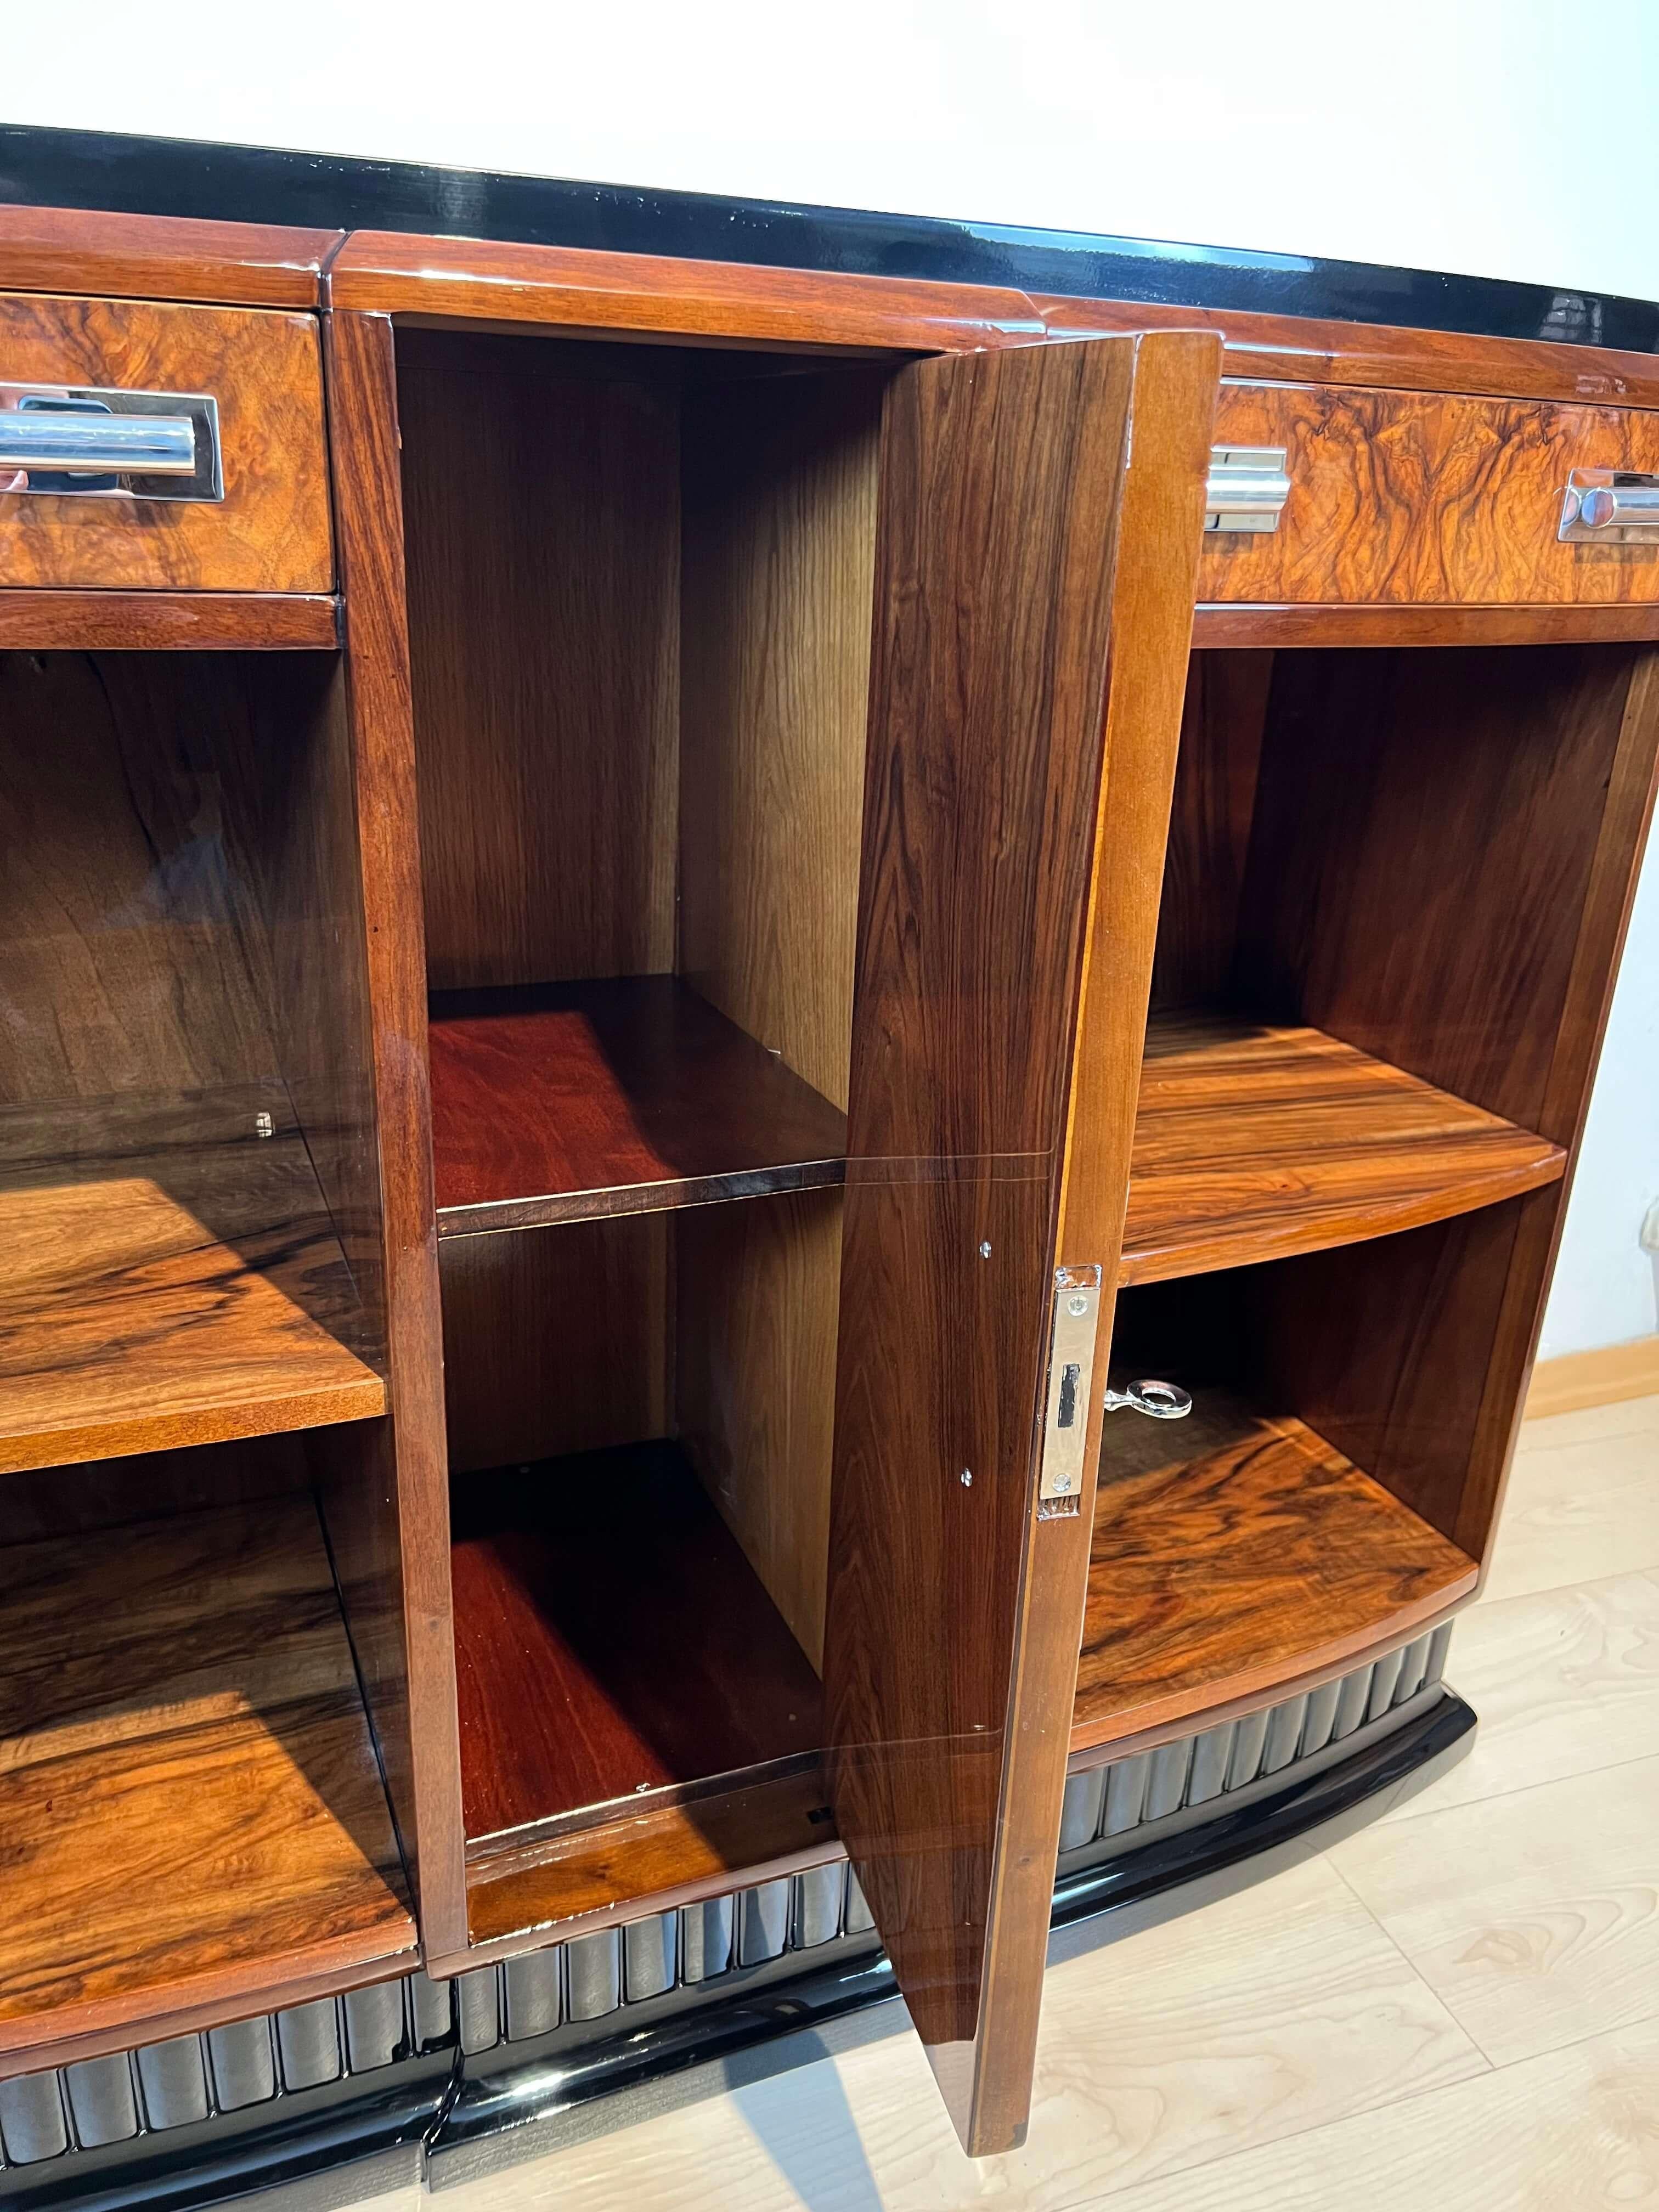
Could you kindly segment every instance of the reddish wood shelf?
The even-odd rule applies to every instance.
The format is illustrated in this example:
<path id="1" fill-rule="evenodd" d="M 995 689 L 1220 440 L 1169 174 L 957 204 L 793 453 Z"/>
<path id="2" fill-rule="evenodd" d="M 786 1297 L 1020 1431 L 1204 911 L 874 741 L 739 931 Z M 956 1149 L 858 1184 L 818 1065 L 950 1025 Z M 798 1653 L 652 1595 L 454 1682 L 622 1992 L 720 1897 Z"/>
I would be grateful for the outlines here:
<path id="1" fill-rule="evenodd" d="M 372 1978 L 379 1961 L 412 1963 L 416 1938 L 398 1854 L 316 1511 L 309 1498 L 287 1498 L 0 1549 L 0 1829 L 5 1874 L 0 1883 L 0 2074 L 17 2053 L 32 2067 L 124 2045 L 134 2024 L 173 2033 Z"/>
<path id="2" fill-rule="evenodd" d="M 184 1445 L 221 1442 L 370 1417 L 386 1411 L 386 1385 L 351 1346 L 362 1333 L 358 1302 L 305 1146 L 280 1083 L 160 1098 L 117 1099 L 0 1113 L 0 1473 Z M 259 1114 L 270 1115 L 272 1134 L 256 1134 Z"/>
<path id="3" fill-rule="evenodd" d="M 1415 1227 L 1506 1199 L 1559 1178 L 1566 1164 L 1563 1149 L 1314 1029 L 1273 1026 L 1208 1010 L 1155 1014 L 1148 1024 L 1119 1284 L 1127 1285 L 1278 1258 Z"/>
<path id="4" fill-rule="evenodd" d="M 523 1841 L 533 1827 L 540 1839 L 816 1765 L 822 1738 L 820 1682 L 677 1444 L 649 1442 L 457 1480 L 452 1562 L 465 1826 L 471 1857 Z"/>
<path id="5" fill-rule="evenodd" d="M 436 1199 L 441 1237 L 534 1226 L 836 1184 L 845 1179 L 845 1117 L 826 1099 L 675 976 L 648 976 L 434 995 L 429 1036 Z"/>
<path id="6" fill-rule="evenodd" d="M 1071 1745 L 1073 1753 L 1200 1713 L 1343 1661 L 1435 1619 L 1474 1587 L 1477 1564 L 1297 1419 L 1267 1418 L 1227 1392 L 1203 1392 L 1190 1418 L 1178 1424 L 1155 1423 L 1126 1413 L 1107 1419 Z"/>

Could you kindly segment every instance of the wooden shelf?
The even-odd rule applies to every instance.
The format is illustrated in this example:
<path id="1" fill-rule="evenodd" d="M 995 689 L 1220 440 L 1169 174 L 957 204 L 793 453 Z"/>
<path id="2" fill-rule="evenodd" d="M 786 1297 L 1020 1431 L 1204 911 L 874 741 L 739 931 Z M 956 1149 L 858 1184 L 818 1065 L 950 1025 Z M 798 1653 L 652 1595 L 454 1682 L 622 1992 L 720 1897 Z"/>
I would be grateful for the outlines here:
<path id="1" fill-rule="evenodd" d="M 1203 1394 L 1188 1420 L 1162 1425 L 1127 1413 L 1108 1417 L 1091 1549 L 1087 1606 L 1071 1741 L 1073 1753 L 1200 1713 L 1343 1661 L 1434 1620 L 1474 1587 L 1476 1564 L 1299 1421 L 1268 1418 L 1218 1389 Z"/>
<path id="2" fill-rule="evenodd" d="M 839 1183 L 845 1179 L 845 1117 L 811 1086 L 672 975 L 434 994 L 429 1038 L 438 1233 L 453 1236 L 645 1212 Z"/>
<path id="3" fill-rule="evenodd" d="M 816 1767 L 821 1741 L 821 1688 L 815 1673 L 676 1444 L 651 1442 L 464 1478 L 456 1484 L 452 1559 L 465 1814 L 470 1858 L 487 1856 L 536 1829 L 538 1839 Z"/>
<path id="4" fill-rule="evenodd" d="M 1559 1178 L 1566 1163 L 1562 1149 L 1314 1029 L 1267 1026 L 1224 1013 L 1185 1010 L 1153 1016 L 1148 1024 L 1119 1284 L 1132 1285 L 1286 1256 L 1425 1224 L 1525 1192 Z"/>
<path id="5" fill-rule="evenodd" d="M 215 1092 L 9 1110 L 0 1115 L 0 1472 L 245 1437 L 378 1415 L 386 1408 L 385 1384 L 347 1342 L 362 1329 L 356 1298 L 305 1147 L 281 1085 L 254 1085 Z M 271 1115 L 272 1136 L 256 1135 L 260 1113 Z"/>
<path id="6" fill-rule="evenodd" d="M 412 1961 L 416 1936 L 393 1833 L 314 1504 L 303 1496 L 0 1549 L 0 1829 L 6 1862 L 0 1887 L 0 2056 L 27 2051 L 31 2065 L 121 2045 L 137 2023 L 204 2024 L 366 1978 L 379 1961 Z"/>

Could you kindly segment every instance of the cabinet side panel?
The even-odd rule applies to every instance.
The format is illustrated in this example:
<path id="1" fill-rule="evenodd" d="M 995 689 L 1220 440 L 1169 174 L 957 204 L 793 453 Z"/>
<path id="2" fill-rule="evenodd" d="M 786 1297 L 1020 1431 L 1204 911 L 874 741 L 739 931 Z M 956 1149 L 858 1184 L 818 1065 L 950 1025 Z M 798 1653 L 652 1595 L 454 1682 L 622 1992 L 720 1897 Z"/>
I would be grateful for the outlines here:
<path id="1" fill-rule="evenodd" d="M 460 1950 L 466 1931 L 442 1394 L 442 1361 L 426 1044 L 426 992 L 392 328 L 384 317 L 333 316 L 326 343 L 345 621 L 348 680 L 380 1167 L 391 1417 L 363 1443 L 350 1438 L 326 1443 L 325 1514 L 334 1559 L 405 1852 L 417 1882 L 422 1937 L 429 1957 Z"/>
<path id="2" fill-rule="evenodd" d="M 1638 647 L 1578 647 L 1280 653 L 1277 658 L 1241 921 L 1234 994 L 1252 1013 L 1310 1024 L 1553 1141 L 1568 1141 L 1572 1117 L 1546 1122 L 1546 1095 Z"/>
<path id="3" fill-rule="evenodd" d="M 716 1505 L 814 1667 L 822 1667 L 830 1493 L 842 1194 L 827 1190 L 781 1195 L 757 1201 L 685 1210 L 674 1218 L 678 1273 L 677 1431 Z"/>
<path id="4" fill-rule="evenodd" d="M 846 1108 L 867 709 L 881 377 L 867 370 L 827 376 L 759 378 L 687 390 L 684 405 L 684 653 L 680 780 L 680 971 L 700 992 L 844 1111 Z"/>
<path id="5" fill-rule="evenodd" d="M 450 1468 L 453 1474 L 650 1439 L 669 1433 L 673 1216 L 665 1213 L 441 1240 L 440 1253 L 446 1340 L 445 1381 Z M 750 1212 L 749 1207 L 714 1207 L 710 1212 Z"/>
<path id="6" fill-rule="evenodd" d="M 674 966 L 679 586 L 678 403 L 673 366 L 629 349 L 632 367 L 595 365 L 589 350 L 541 342 L 413 333 L 399 344 L 398 385 L 427 951 L 432 990 L 664 971 Z"/>

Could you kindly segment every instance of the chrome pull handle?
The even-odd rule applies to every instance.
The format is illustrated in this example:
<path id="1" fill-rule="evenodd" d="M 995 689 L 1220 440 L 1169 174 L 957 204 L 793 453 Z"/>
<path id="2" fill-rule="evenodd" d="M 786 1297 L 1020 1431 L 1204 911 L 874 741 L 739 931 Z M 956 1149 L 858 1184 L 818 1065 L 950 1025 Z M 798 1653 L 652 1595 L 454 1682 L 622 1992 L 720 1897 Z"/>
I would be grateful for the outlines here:
<path id="1" fill-rule="evenodd" d="M 0 416 L 0 469 L 46 469 L 54 472 L 104 474 L 125 471 L 188 477 L 195 473 L 196 427 L 188 417 L 154 417 L 14 411 Z"/>
<path id="2" fill-rule="evenodd" d="M 207 395 L 155 393 L 33 385 L 0 384 L 0 495 L 38 494 L 173 501 L 221 501 L 223 496 L 217 404 Z"/>
<path id="3" fill-rule="evenodd" d="M 1108 1388 L 1103 1401 L 1106 1412 L 1130 1409 L 1158 1419 L 1177 1419 L 1188 1417 L 1194 1408 L 1191 1395 L 1174 1383 L 1148 1378 L 1131 1382 L 1121 1392 Z"/>
<path id="4" fill-rule="evenodd" d="M 1558 534 L 1559 541 L 1573 543 L 1650 542 L 1659 540 L 1659 476 L 1632 471 L 1606 470 L 1575 470 L 1570 473 Z"/>
<path id="5" fill-rule="evenodd" d="M 1291 489 L 1285 448 L 1212 447 L 1206 482 L 1205 532 L 1258 532 L 1276 531 Z"/>

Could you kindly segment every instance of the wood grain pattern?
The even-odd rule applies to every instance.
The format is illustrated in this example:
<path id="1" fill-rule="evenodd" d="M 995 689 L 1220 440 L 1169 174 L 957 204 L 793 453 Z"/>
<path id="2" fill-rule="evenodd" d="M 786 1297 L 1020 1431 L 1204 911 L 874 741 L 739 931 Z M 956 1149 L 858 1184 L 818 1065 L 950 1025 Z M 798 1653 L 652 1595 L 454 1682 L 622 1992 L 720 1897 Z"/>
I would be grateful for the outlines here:
<path id="1" fill-rule="evenodd" d="M 1566 1166 L 1563 1150 L 1314 1030 L 1253 1024 L 1242 1018 L 1195 1011 L 1155 1015 L 1148 1027 L 1119 1282 L 1127 1285 L 1267 1259 L 1417 1226 L 1558 1180 Z"/>
<path id="2" fill-rule="evenodd" d="M 585 331 L 637 331 L 764 344 L 951 351 L 1040 338 L 1042 322 L 1024 294 L 1007 289 L 484 240 L 362 231 L 354 233 L 331 264 L 327 289 L 335 307 L 505 324 L 539 324 Z"/>
<path id="3" fill-rule="evenodd" d="M 673 1227 L 677 1271 L 675 1367 L 676 1431 L 705 1486 L 802 1649 L 817 1668 L 822 1667 L 832 1472 L 836 1356 L 841 1267 L 842 1202 L 838 1193 L 823 1191 L 769 1199 L 762 1203 L 696 1208 L 676 1216 Z"/>
<path id="4" fill-rule="evenodd" d="M 362 1309 L 365 1357 L 385 1371 L 386 1328 L 380 1185 L 373 1080 L 367 937 L 359 857 L 358 793 L 354 775 L 347 671 L 340 655 L 260 663 L 247 684 L 251 711 L 228 729 L 219 745 L 231 799 L 250 823 L 248 840 L 269 954 L 276 1057 Z"/>
<path id="5" fill-rule="evenodd" d="M 430 1966 L 465 1950 L 466 1927 L 442 1394 L 442 1343 L 433 1197 L 420 852 L 398 468 L 398 416 L 392 330 L 384 319 L 335 315 L 327 328 L 326 362 L 345 624 L 349 705 L 381 1203 L 381 1276 L 386 1323 L 391 1423 L 375 1437 L 368 1466 L 355 1454 L 334 1468 L 325 1495 L 331 1545 L 404 1850 L 417 1891 L 423 1950 Z"/>
<path id="6" fill-rule="evenodd" d="M 522 1948 L 523 1933 L 556 1923 L 563 1939 L 640 1917 L 642 1904 L 661 1912 L 845 1856 L 817 1767 L 799 1774 L 619 1817 L 601 1827 L 469 1849 L 468 1881 L 474 1953 L 479 1961 Z"/>
<path id="7" fill-rule="evenodd" d="M 147 1104 L 0 1115 L 0 1472 L 359 1419 L 385 1411 L 385 1385 L 349 1346 L 362 1336 L 357 1300 L 300 1132 L 280 1086 L 267 1085 Z M 270 1113 L 276 1134 L 255 1134 L 257 1113 Z"/>
<path id="8" fill-rule="evenodd" d="M 435 1190 L 441 1237 L 519 1228 L 838 1182 L 844 1177 L 845 1118 L 769 1052 L 671 975 L 435 996 L 429 1033 Z"/>
<path id="9" fill-rule="evenodd" d="M 318 594 L 0 590 L 0 650 L 76 651 L 159 649 L 332 649 L 337 642 L 338 607 L 334 597 Z"/>
<path id="10" fill-rule="evenodd" d="M 683 431 L 685 468 L 681 698 L 679 970 L 699 991 L 841 1109 L 846 1109 L 869 676 L 880 380 L 877 374 L 845 372 L 688 387 Z M 802 896 L 802 869 L 811 871 L 811 896 Z"/>
<path id="11" fill-rule="evenodd" d="M 816 1765 L 822 1730 L 817 1679 L 674 1444 L 641 1443 L 615 1451 L 469 1477 L 456 1494 L 453 1574 L 465 1812 L 470 1842 L 523 1830 L 590 1826 L 623 1812 L 696 1796 L 712 1781 L 748 1771 Z"/>
<path id="12" fill-rule="evenodd" d="M 1230 647 L 1430 647 L 1443 646 L 1515 646 L 1581 642 L 1659 641 L 1659 604 L 1416 606 L 1358 603 L 1248 604 L 1200 605 L 1195 611 L 1192 644 L 1195 653 Z"/>
<path id="13" fill-rule="evenodd" d="M 672 1215 L 641 1214 L 516 1234 L 444 1238 L 440 1244 L 449 1464 L 453 1474 L 589 1450 L 669 1433 L 672 1427 L 673 1313 Z"/>
<path id="14" fill-rule="evenodd" d="M 1649 602 L 1659 597 L 1659 546 L 1563 544 L 1557 538 L 1563 492 L 1572 468 L 1659 469 L 1659 412 L 1328 386 L 1224 383 L 1214 428 L 1217 444 L 1285 447 L 1291 489 L 1276 532 L 1206 533 L 1197 591 L 1203 602 L 1466 604 Z"/>
<path id="15" fill-rule="evenodd" d="M 1182 1006 L 1221 998 L 1230 983 L 1273 663 L 1270 651 L 1194 653 L 1189 661 L 1164 858 L 1151 991 L 1153 1006 Z"/>
<path id="16" fill-rule="evenodd" d="M 848 1146 L 849 1162 L 885 1162 L 880 1179 L 851 1181 L 846 1193 L 825 1680 L 833 1754 L 831 1803 L 960 2134 L 973 2151 L 1007 2148 L 1023 2131 L 1031 2063 L 1026 2011 L 987 2003 L 989 1924 L 1003 1831 L 1003 1769 L 1031 1499 L 1033 1449 L 1076 975 L 1100 757 L 1109 581 L 1101 550 L 1113 544 L 1133 365 L 1132 346 L 1101 344 L 950 359 L 908 368 L 890 385 L 884 417 Z M 1019 1974 L 1040 1975 L 1043 1930 L 1011 1911 L 995 1929 Z M 925 1180 L 941 1158 L 953 1162 L 951 1180 Z M 944 1626 L 974 1621 L 971 1639 Z"/>
<path id="17" fill-rule="evenodd" d="M 1243 906 L 1233 995 L 1268 1018 L 1310 1024 L 1557 1144 L 1571 1141 L 1571 1122 L 1547 1115 L 1547 1091 L 1615 755 L 1638 648 L 1568 647 L 1389 654 L 1284 654 L 1277 661 Z"/>
<path id="18" fill-rule="evenodd" d="M 9 1476 L 4 1489 L 6 1541 L 17 1543 L 112 1528 L 276 1498 L 307 1493 L 313 1489 L 307 1431 L 290 1431 L 237 1441 L 233 1450 L 215 1443 L 151 1451 L 135 1456 L 76 1462 Z"/>
<path id="19" fill-rule="evenodd" d="M 241 656 L 121 654 L 104 658 L 14 653 L 0 658 L 0 841 L 8 859 L 0 882 L 0 975 L 7 1018 L 0 1026 L 0 1102 L 13 1106 L 131 1092 L 159 1096 L 258 1083 L 276 1075 L 269 948 L 255 888 L 258 856 L 224 767 L 228 754 L 253 750 L 254 698 Z"/>
<path id="20" fill-rule="evenodd" d="M 207 2018 L 256 2011 L 284 1980 L 412 1959 L 415 1937 L 398 1852 L 313 1506 L 303 1498 L 0 1551 L 5 1662 L 0 1668 L 0 1794 L 9 1869 L 0 1890 L 0 2050 L 42 2065 L 69 2039 L 134 2039 L 141 2023 L 195 2007 Z"/>
<path id="21" fill-rule="evenodd" d="M 679 544 L 678 436 L 672 380 L 654 356 L 594 357 L 595 349 L 411 334 L 398 339 L 398 384 L 428 965 L 434 990 L 663 971 L 674 967 Z"/>
<path id="22" fill-rule="evenodd" d="M 218 401 L 224 495 L 222 502 L 173 502 L 0 493 L 0 582 L 52 587 L 327 592 L 334 580 L 317 321 L 307 314 L 17 295 L 0 295 L 0 355 L 9 382 L 210 394 Z"/>
<path id="23" fill-rule="evenodd" d="M 1218 1391 L 1206 1394 L 1188 1420 L 1167 1431 L 1129 1415 L 1107 1427 L 1095 1513 L 1088 1600 L 1071 1743 L 1074 1751 L 1272 1687 L 1310 1668 L 1340 1660 L 1425 1621 L 1474 1587 L 1476 1565 L 1298 1421 L 1267 1417 Z"/>
<path id="24" fill-rule="evenodd" d="M 1650 355 L 1538 338 L 1519 340 L 1458 332 L 1186 306 L 1159 301 L 1125 301 L 1035 295 L 1034 301 L 1052 337 L 1066 337 L 1107 331 L 1214 331 L 1223 337 L 1224 369 L 1231 378 L 1389 387 L 1395 389 L 1659 407 L 1659 368 Z"/>
<path id="25" fill-rule="evenodd" d="M 319 302 L 322 269 L 345 234 L 337 230 L 10 205 L 0 208 L 0 287 L 11 290 L 231 303 L 268 307 L 315 307 Z"/>

